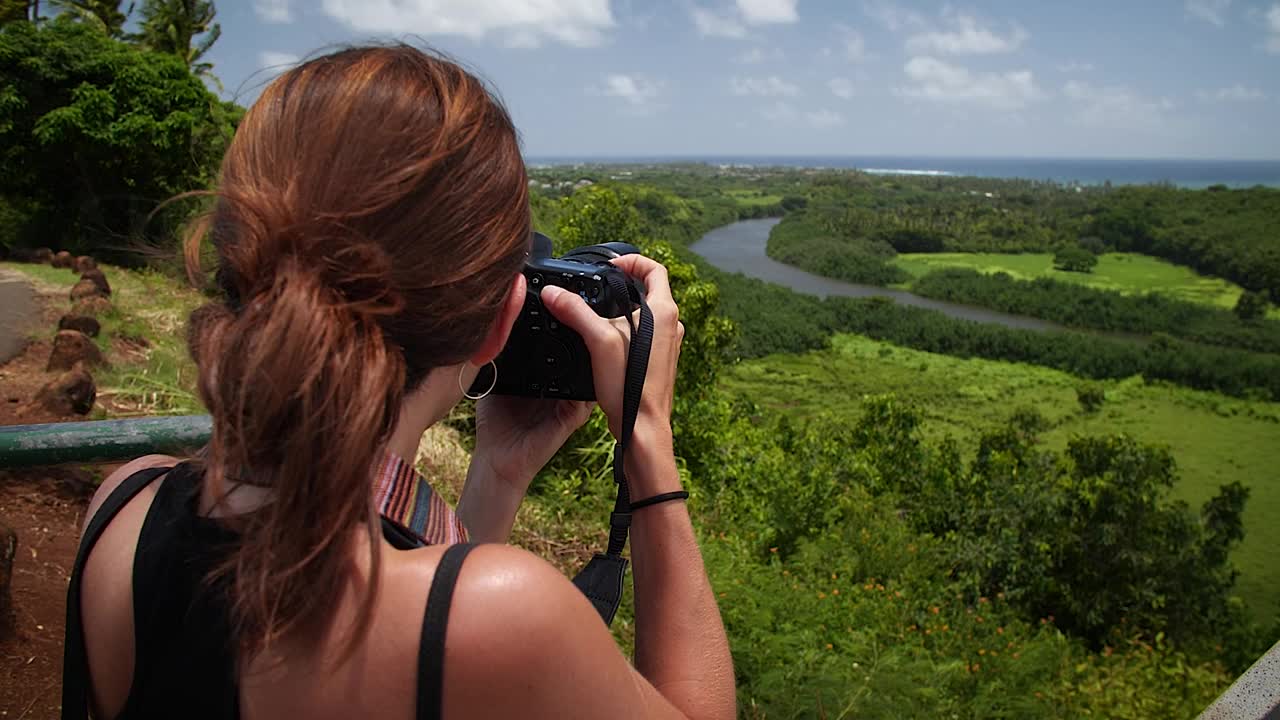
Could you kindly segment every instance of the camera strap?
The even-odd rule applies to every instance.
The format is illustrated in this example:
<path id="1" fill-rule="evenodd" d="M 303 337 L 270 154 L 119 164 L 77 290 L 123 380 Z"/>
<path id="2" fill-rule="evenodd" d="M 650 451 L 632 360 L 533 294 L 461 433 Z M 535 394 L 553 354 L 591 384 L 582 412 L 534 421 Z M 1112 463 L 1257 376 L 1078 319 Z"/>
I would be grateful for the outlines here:
<path id="1" fill-rule="evenodd" d="M 573 579 L 573 583 L 582 591 L 600 614 L 606 625 L 610 625 L 621 603 L 625 575 L 628 562 L 622 555 L 627 541 L 631 519 L 630 492 L 624 469 L 625 454 L 630 444 L 638 414 L 646 377 L 654 329 L 653 317 L 642 292 L 620 273 L 608 273 L 607 277 L 611 291 L 631 298 L 632 302 L 639 305 L 638 324 L 631 314 L 626 315 L 631 333 L 624 383 L 623 412 L 619 441 L 615 444 L 613 459 L 613 476 L 618 489 L 610 521 L 609 542 L 605 553 L 597 553 L 582 571 Z"/>

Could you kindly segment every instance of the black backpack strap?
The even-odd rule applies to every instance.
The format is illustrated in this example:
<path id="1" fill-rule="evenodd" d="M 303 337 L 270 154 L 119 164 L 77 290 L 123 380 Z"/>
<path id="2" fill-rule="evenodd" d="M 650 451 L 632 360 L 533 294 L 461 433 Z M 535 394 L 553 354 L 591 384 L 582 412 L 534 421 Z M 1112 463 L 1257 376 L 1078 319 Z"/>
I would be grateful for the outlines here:
<path id="1" fill-rule="evenodd" d="M 154 480 L 173 469 L 167 466 L 140 470 L 126 478 L 108 497 L 89 521 L 82 537 L 68 588 L 64 645 L 62 701 L 62 720 L 85 720 L 88 716 L 89 669 L 81 613 L 81 580 L 88 555 L 107 526 L 123 507 Z"/>
<path id="2" fill-rule="evenodd" d="M 446 633 L 451 602 L 456 582 L 465 558 L 477 546 L 473 544 L 455 544 L 447 549 L 438 564 L 427 600 L 420 643 L 417 715 L 418 720 L 438 720 L 442 717 L 443 703 L 442 695 Z"/>

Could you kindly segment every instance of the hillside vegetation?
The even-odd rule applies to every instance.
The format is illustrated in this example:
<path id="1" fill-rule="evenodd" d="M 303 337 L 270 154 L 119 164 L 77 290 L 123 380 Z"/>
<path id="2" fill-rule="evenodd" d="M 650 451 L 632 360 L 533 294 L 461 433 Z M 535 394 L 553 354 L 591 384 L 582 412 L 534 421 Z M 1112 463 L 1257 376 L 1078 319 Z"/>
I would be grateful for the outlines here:
<path id="1" fill-rule="evenodd" d="M 942 439 L 910 393 L 873 393 L 854 408 L 774 409 L 781 388 L 760 389 L 745 397 L 720 385 L 726 366 L 741 357 L 824 348 L 835 333 L 852 331 L 905 346 L 953 355 L 1024 361 L 1092 378 L 1144 377 L 1251 398 L 1280 398 L 1280 366 L 1272 355 L 1159 335 L 1147 343 L 1102 342 L 1087 333 L 1042 335 L 964 323 L 878 301 L 819 301 L 697 266 L 684 248 L 708 229 L 744 217 L 789 214 L 780 227 L 812 222 L 823 234 L 793 233 L 793 242 L 822 239 L 825 261 L 842 268 L 842 242 L 853 236 L 872 271 L 901 278 L 896 252 L 1049 252 L 1095 235 L 1104 250 L 1148 253 L 1209 272 L 1276 300 L 1276 255 L 1264 232 L 1276 214 L 1276 194 L 1261 190 L 1188 195 L 1165 188 L 1077 192 L 1034 183 L 889 181 L 856 173 L 639 166 L 622 168 L 558 168 L 532 173 L 536 225 L 554 235 L 557 248 L 626 239 L 668 266 L 686 330 L 673 422 L 678 460 L 733 648 L 742 717 L 1186 717 L 1199 711 L 1279 635 L 1280 627 L 1239 600 L 1234 557 L 1251 528 L 1247 509 L 1274 496 L 1245 486 L 1246 475 L 1198 478 L 1198 492 L 1185 494 L 1184 447 L 1168 447 L 1103 424 L 1062 438 L 1034 412 L 972 423 L 962 442 Z M 146 47 L 65 17 L 36 24 L 17 19 L 0 31 L 0 252 L 18 255 L 36 246 L 85 252 L 138 269 L 110 268 L 119 295 L 103 341 L 132 347 L 102 385 L 108 390 L 100 415 L 199 411 L 191 390 L 195 373 L 183 350 L 183 317 L 199 296 L 159 270 L 171 266 L 176 230 L 196 207 L 158 204 L 177 193 L 208 189 L 241 111 L 206 90 L 198 57 L 212 40 L 175 48 L 145 23 Z M 568 571 L 602 545 L 611 496 L 611 436 L 598 413 L 541 473 L 517 519 L 516 541 Z M 474 414 L 463 406 L 423 444 L 421 468 L 454 492 Z M 631 614 L 625 609 L 614 628 L 622 648 L 631 648 Z M 132 252 L 146 242 L 160 254 Z"/>

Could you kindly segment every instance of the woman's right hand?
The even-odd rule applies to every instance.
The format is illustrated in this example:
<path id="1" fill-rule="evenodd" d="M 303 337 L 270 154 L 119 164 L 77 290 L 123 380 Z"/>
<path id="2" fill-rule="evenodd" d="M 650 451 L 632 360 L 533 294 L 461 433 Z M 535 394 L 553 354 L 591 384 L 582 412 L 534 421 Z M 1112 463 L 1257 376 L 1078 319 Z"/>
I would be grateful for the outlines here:
<path id="1" fill-rule="evenodd" d="M 670 420 L 676 371 L 684 330 L 679 320 L 678 308 L 672 296 L 666 267 L 637 253 L 612 259 L 613 264 L 645 285 L 647 302 L 654 318 L 654 330 L 649 361 L 636 428 L 637 440 L 670 444 Z M 556 319 L 582 336 L 591 357 L 594 383 L 598 403 L 608 418 L 610 429 L 616 439 L 621 435 L 622 409 L 630 331 L 626 318 L 605 319 L 601 317 L 577 294 L 547 285 L 541 292 L 541 301 Z"/>

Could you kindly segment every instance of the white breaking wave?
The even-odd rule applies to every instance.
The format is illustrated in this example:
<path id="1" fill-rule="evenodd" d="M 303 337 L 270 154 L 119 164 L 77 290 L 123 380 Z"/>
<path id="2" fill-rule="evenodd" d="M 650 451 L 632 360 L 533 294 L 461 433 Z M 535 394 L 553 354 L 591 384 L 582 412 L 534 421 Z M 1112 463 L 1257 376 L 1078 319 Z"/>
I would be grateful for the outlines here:
<path id="1" fill-rule="evenodd" d="M 910 169 L 876 168 L 867 168 L 862 171 L 869 174 L 892 175 L 909 175 L 932 176 L 951 176 L 955 174 L 949 171 L 928 169 L 924 170 Z"/>

